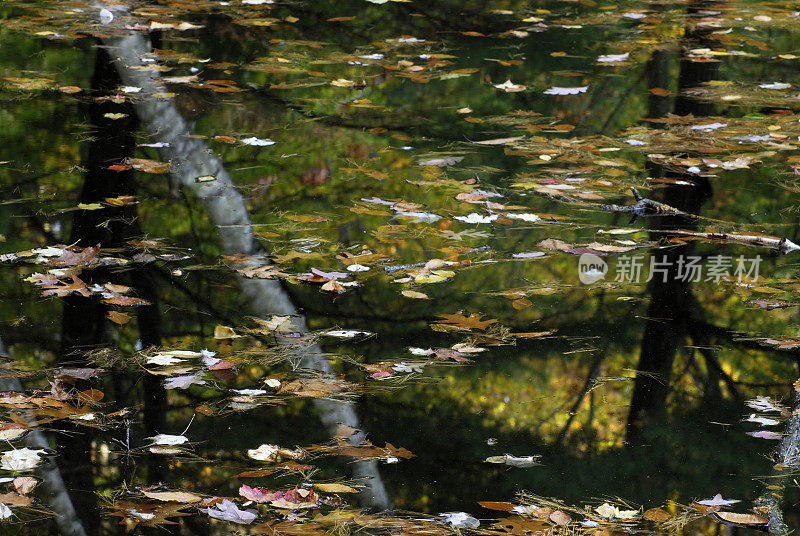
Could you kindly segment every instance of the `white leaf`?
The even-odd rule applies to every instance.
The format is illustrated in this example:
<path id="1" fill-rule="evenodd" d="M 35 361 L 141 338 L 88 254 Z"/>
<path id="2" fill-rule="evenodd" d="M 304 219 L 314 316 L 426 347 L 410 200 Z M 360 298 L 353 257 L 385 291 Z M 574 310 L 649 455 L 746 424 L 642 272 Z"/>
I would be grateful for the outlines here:
<path id="1" fill-rule="evenodd" d="M 114 16 L 112 12 L 107 9 L 103 8 L 100 12 L 100 20 L 101 24 L 106 25 L 113 21 Z"/>
<path id="2" fill-rule="evenodd" d="M 691 130 L 712 130 L 728 126 L 726 123 L 720 123 L 713 123 L 698 125 L 691 126 Z"/>
<path id="3" fill-rule="evenodd" d="M 10 508 L 5 504 L 4 503 L 0 503 L 0 519 L 6 519 L 12 516 L 12 512 Z"/>
<path id="4" fill-rule="evenodd" d="M 251 458 L 260 461 L 276 461 L 278 458 L 278 453 L 280 449 L 279 445 L 263 444 L 256 449 L 248 449 L 247 455 Z"/>
<path id="5" fill-rule="evenodd" d="M 320 334 L 332 337 L 341 338 L 353 338 L 359 336 L 365 336 L 372 335 L 372 333 L 367 331 L 353 330 L 328 330 L 330 331 L 321 332 Z"/>
<path id="6" fill-rule="evenodd" d="M 158 354 L 153 356 L 149 356 L 147 359 L 147 364 L 152 364 L 162 366 L 166 366 L 178 364 L 183 362 L 183 360 L 167 354 Z"/>
<path id="7" fill-rule="evenodd" d="M 486 216 L 476 213 L 471 213 L 466 216 L 455 216 L 454 219 L 467 223 L 490 223 L 498 219 L 498 215 L 494 214 Z"/>
<path id="8" fill-rule="evenodd" d="M 537 215 L 533 214 L 526 213 L 518 214 L 513 213 L 509 213 L 505 216 L 512 219 L 516 219 L 528 222 L 536 222 L 541 220 L 542 218 Z"/>
<path id="9" fill-rule="evenodd" d="M 22 471 L 36 467 L 41 461 L 40 454 L 44 453 L 44 450 L 33 450 L 26 447 L 24 448 L 11 450 L 3 453 L 0 459 L 0 467 L 7 470 Z"/>
<path id="10" fill-rule="evenodd" d="M 791 87 L 791 84 L 787 83 L 774 82 L 772 83 L 759 85 L 760 88 L 767 89 L 772 89 L 776 90 L 787 89 Z"/>
<path id="11" fill-rule="evenodd" d="M 554 86 L 544 91 L 544 94 L 553 95 L 573 95 L 577 94 L 584 93 L 588 90 L 588 86 L 576 87 L 560 87 Z"/>
<path id="12" fill-rule="evenodd" d="M 210 507 L 206 509 L 199 509 L 208 514 L 210 517 L 229 521 L 241 524 L 249 524 L 256 519 L 257 514 L 251 511 L 245 510 L 241 510 L 231 501 L 225 498 L 222 502 L 217 504 L 215 508 Z"/>
<path id="13" fill-rule="evenodd" d="M 247 396 L 254 396 L 263 395 L 267 393 L 267 391 L 262 389 L 233 389 L 233 391 L 239 394 Z"/>
<path id="14" fill-rule="evenodd" d="M 518 92 L 522 91 L 526 89 L 526 85 L 521 85 L 515 84 L 509 80 L 501 84 L 494 85 L 495 88 L 503 90 L 507 92 Z"/>
<path id="15" fill-rule="evenodd" d="M 159 434 L 152 437 L 146 438 L 152 440 L 154 444 L 159 445 L 180 445 L 188 442 L 188 438 L 182 435 Z"/>
<path id="16" fill-rule="evenodd" d="M 721 494 L 717 493 L 713 498 L 697 501 L 699 504 L 707 506 L 728 506 L 740 502 L 740 500 L 726 500 L 722 498 Z"/>
<path id="17" fill-rule="evenodd" d="M 201 385 L 205 385 L 206 381 L 202 379 L 200 373 L 172 377 L 165 380 L 165 389 L 174 389 L 176 388 L 185 389 L 194 384 Z"/>
<path id="18" fill-rule="evenodd" d="M 602 55 L 597 58 L 597 62 L 602 63 L 618 62 L 628 60 L 630 53 L 628 52 L 623 54 L 616 54 Z"/>
<path id="19" fill-rule="evenodd" d="M 437 221 L 443 217 L 435 214 L 424 212 L 420 212 L 398 211 L 395 215 L 402 217 L 408 217 L 427 222 L 433 222 Z"/>
<path id="20" fill-rule="evenodd" d="M 262 139 L 255 137 L 246 138 L 239 140 L 242 144 L 254 146 L 267 146 L 275 144 L 276 142 L 270 139 Z"/>
<path id="21" fill-rule="evenodd" d="M 347 267 L 348 272 L 349 271 L 356 272 L 362 272 L 369 271 L 370 267 L 362 265 L 356 263 Z"/>
<path id="22" fill-rule="evenodd" d="M 146 520 L 154 519 L 156 516 L 155 514 L 151 513 L 144 512 L 140 512 L 132 508 L 125 510 L 132 515 L 141 519 Z"/>
<path id="23" fill-rule="evenodd" d="M 528 468 L 541 465 L 539 461 L 540 456 L 536 455 L 519 457 L 507 454 L 500 456 L 489 456 L 485 461 L 489 463 L 503 464 L 515 467 L 524 468 Z"/>
<path id="24" fill-rule="evenodd" d="M 479 527 L 480 523 L 477 519 L 464 512 L 449 512 L 441 514 L 441 515 L 448 524 L 455 528 L 471 528 L 473 529 Z"/>
<path id="25" fill-rule="evenodd" d="M 771 426 L 776 425 L 780 423 L 778 420 L 760 416 L 758 416 L 755 414 L 751 414 L 746 420 L 746 421 L 760 424 L 762 426 Z"/>

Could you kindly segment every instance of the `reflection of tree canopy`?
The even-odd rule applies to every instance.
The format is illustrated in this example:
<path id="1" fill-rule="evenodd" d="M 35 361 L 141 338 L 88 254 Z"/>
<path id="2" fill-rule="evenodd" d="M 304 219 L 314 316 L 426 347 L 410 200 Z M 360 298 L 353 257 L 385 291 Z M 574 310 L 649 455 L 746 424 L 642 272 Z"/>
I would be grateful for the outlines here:
<path id="1" fill-rule="evenodd" d="M 712 480 L 728 473 L 760 474 L 768 469 L 753 448 L 740 423 L 742 399 L 757 394 L 785 395 L 795 369 L 793 310 L 772 304 L 793 299 L 792 262 L 766 250 L 708 240 L 690 240 L 645 233 L 648 223 L 628 224 L 626 214 L 600 210 L 599 204 L 631 204 L 628 187 L 647 185 L 652 198 L 703 218 L 671 226 L 796 238 L 796 225 L 785 225 L 780 211 L 793 206 L 792 191 L 773 188 L 797 139 L 796 104 L 788 91 L 761 89 L 763 61 L 751 56 L 722 56 L 723 49 L 750 52 L 768 45 L 750 33 L 777 32 L 768 47 L 783 54 L 794 36 L 774 11 L 775 24 L 750 20 L 757 30 L 744 29 L 727 14 L 719 16 L 732 31 L 715 37 L 717 57 L 690 31 L 682 9 L 652 12 L 639 33 L 629 32 L 634 22 L 602 10 L 550 6 L 543 12 L 506 2 L 491 6 L 514 14 L 491 13 L 476 5 L 370 5 L 234 7 L 210 15 L 176 12 L 175 18 L 206 26 L 195 32 L 162 31 L 154 58 L 183 80 L 167 85 L 181 111 L 221 160 L 243 194 L 259 241 L 285 273 L 345 270 L 335 255 L 371 251 L 389 259 L 354 277 L 362 284 L 336 297 L 291 276 L 285 286 L 315 328 L 350 328 L 379 334 L 356 345 L 326 342 L 345 378 L 369 388 L 358 406 L 371 437 L 399 443 L 421 456 L 387 473 L 398 507 L 468 510 L 478 488 L 507 499 L 518 487 L 574 500 L 610 492 L 642 503 L 674 495 L 684 500 L 723 488 L 742 498 L 759 492 L 749 479 Z M 3 99 L 8 109 L 1 182 L 14 210 L 0 213 L 4 252 L 66 242 L 84 178 L 78 142 L 99 133 L 86 127 L 89 97 L 55 90 L 65 86 L 89 87 L 90 73 L 77 67 L 94 52 L 86 39 L 73 38 L 69 32 L 102 27 L 65 26 L 64 14 L 27 7 L 4 11 Z M 233 267 L 199 203 L 158 176 L 124 170 L 136 178 L 137 222 L 158 251 L 191 256 L 183 263 L 156 262 L 146 270 L 158 283 L 155 297 L 163 314 L 158 326 L 164 345 L 211 345 L 215 325 L 250 326 L 248 304 L 235 288 Z M 756 286 L 700 283 L 676 290 L 633 285 L 578 286 L 575 257 L 563 248 L 542 248 L 545 238 L 580 248 L 596 243 L 678 253 L 691 250 L 701 255 L 762 253 L 765 279 Z M 5 339 L 30 366 L 39 368 L 59 352 L 58 302 L 38 300 L 38 289 L 19 281 L 35 269 L 19 264 L 17 270 L 3 269 Z M 218 437 L 202 455 L 213 456 L 217 446 L 234 451 L 259 442 L 259 431 L 247 426 L 254 414 L 271 424 L 288 445 L 328 440 L 307 416 L 309 405 L 293 400 L 286 408 L 264 408 L 227 417 L 242 435 Z M 665 447 L 657 453 L 623 444 L 639 350 L 661 352 L 667 344 L 671 358 L 652 371 L 663 396 L 648 408 L 667 410 L 642 430 L 641 443 Z M 488 347 L 467 366 L 432 367 L 383 382 L 369 377 L 363 366 L 410 360 L 407 345 L 451 351 L 457 342 Z M 483 313 L 509 333 L 555 331 L 545 338 L 516 338 L 482 330 L 440 332 L 430 327 L 437 314 Z M 657 117 L 650 89 L 672 90 L 676 113 L 686 115 L 687 93 L 714 100 L 693 118 Z M 549 463 L 526 474 L 482 465 L 498 448 L 519 454 L 542 454 Z M 168 422 L 185 422 L 193 407 L 215 400 L 205 387 L 170 393 Z M 384 270 L 431 260 L 464 261 L 439 283 L 417 282 L 412 269 Z M 713 184 L 713 198 L 688 208 L 670 180 Z M 142 336 L 131 325 L 86 342 L 113 344 L 126 357 Z M 682 291 L 688 300 L 672 315 L 688 322 L 679 335 L 649 330 L 663 325 L 659 304 L 670 307 Z M 373 197 L 410 204 L 406 211 L 442 216 L 432 223 L 398 215 L 398 208 L 364 201 Z M 454 200 L 477 189 L 501 193 L 500 208 Z M 106 209 L 79 213 L 107 230 L 118 222 Z M 587 93 L 554 98 L 541 94 L 546 88 L 588 86 Z M 492 224 L 463 224 L 451 216 L 504 214 Z M 403 485 L 436 473 L 449 485 L 417 489 Z M 630 52 L 630 60 L 606 66 L 595 61 L 600 54 Z M 255 148 L 236 141 L 251 136 L 276 139 L 276 145 Z M 265 373 L 255 365 L 234 383 L 243 388 Z M 217 435 L 213 420 L 199 420 L 194 429 L 199 436 Z M 790 79 L 791 62 L 772 64 L 774 79 Z M 508 78 L 527 90 L 508 94 L 497 87 Z M 156 149 L 139 146 L 133 157 L 158 160 Z M 709 75 L 689 82 L 680 78 L 691 67 Z M 176 471 L 176 481 L 195 479 L 194 466 Z M 138 16 L 166 23 L 172 18 L 142 9 Z M 691 128 L 708 122 L 726 123 L 726 127 L 701 132 Z M 406 299 L 399 291 L 424 292 L 431 300 Z M 514 259 L 515 252 L 545 252 L 542 258 Z M 418 162 L 455 157 L 464 159 L 440 166 Z M 519 213 L 538 215 L 533 224 L 507 216 Z M 108 388 L 132 393 L 131 378 Z M 427 40 L 419 44 L 397 42 L 404 34 Z M 204 475 L 205 482 L 223 486 L 222 475 Z M 33 33 L 56 29 L 70 39 Z M 620 259 L 616 251 L 607 257 L 613 271 Z M 487 145 L 472 142 L 522 137 Z M 708 421 L 728 423 L 717 430 Z"/>

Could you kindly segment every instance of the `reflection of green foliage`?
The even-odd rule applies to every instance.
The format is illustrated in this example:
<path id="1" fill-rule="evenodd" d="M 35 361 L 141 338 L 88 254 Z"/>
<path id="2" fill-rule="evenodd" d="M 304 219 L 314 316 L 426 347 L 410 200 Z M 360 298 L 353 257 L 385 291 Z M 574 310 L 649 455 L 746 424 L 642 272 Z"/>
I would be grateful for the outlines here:
<path id="1" fill-rule="evenodd" d="M 577 280 L 577 256 L 549 249 L 541 259 L 513 259 L 514 253 L 540 251 L 539 242 L 551 237 L 574 244 L 648 241 L 647 225 L 598 209 L 597 203 L 630 203 L 629 185 L 657 196 L 663 184 L 647 181 L 650 149 L 625 145 L 627 138 L 655 139 L 657 131 L 641 124 L 648 108 L 647 66 L 651 45 L 674 46 L 683 33 L 684 12 L 669 9 L 642 28 L 606 9 L 549 3 L 531 7 L 504 0 L 490 7 L 515 11 L 513 17 L 489 13 L 480 2 L 437 2 L 426 6 L 317 3 L 311 6 L 276 6 L 264 16 L 300 19 L 267 27 L 241 26 L 246 7 L 198 18 L 207 28 L 194 34 L 164 33 L 159 49 L 187 54 L 163 61 L 175 76 L 197 67 L 201 80 L 232 79 L 243 91 L 216 94 L 203 87 L 170 86 L 180 107 L 219 156 L 244 196 L 259 238 L 273 256 L 300 253 L 301 258 L 281 264 L 289 272 L 345 269 L 334 255 L 368 249 L 398 266 L 440 259 L 471 260 L 448 280 L 435 284 L 395 283 L 406 272 L 386 273 L 382 263 L 355 277 L 362 285 L 337 296 L 294 280 L 285 284 L 316 330 L 333 326 L 371 330 L 379 335 L 357 344 L 326 342 L 326 349 L 345 356 L 335 364 L 348 377 L 378 391 L 360 400 L 358 409 L 375 444 L 390 441 L 416 452 L 419 458 L 384 469 L 399 507 L 435 511 L 472 508 L 477 490 L 487 490 L 484 499 L 507 500 L 520 488 L 576 501 L 609 493 L 648 505 L 670 498 L 684 502 L 725 489 L 727 495 L 754 499 L 759 490 L 748 477 L 769 471 L 763 456 L 770 448 L 747 437 L 738 421 L 744 409 L 724 386 L 710 399 L 709 368 L 694 349 L 682 350 L 676 361 L 667 419 L 648 426 L 644 439 L 660 449 L 625 447 L 624 433 L 635 368 L 643 341 L 649 295 L 645 285 L 583 287 Z M 67 240 L 70 215 L 82 187 L 81 147 L 91 136 L 84 114 L 92 54 L 86 40 L 52 41 L 0 27 L 2 77 L 51 78 L 50 89 L 22 90 L 1 81 L 0 161 L 0 192 L 14 202 L 0 217 L 4 253 Z M 164 333 L 170 345 L 198 348 L 210 345 L 215 324 L 247 325 L 248 304 L 240 293 L 211 223 L 195 198 L 173 195 L 164 176 L 138 174 L 137 212 L 144 233 L 191 256 L 189 262 L 156 262 Z M 737 108 L 717 107 L 745 133 L 786 133 L 761 145 L 737 145 L 709 132 L 708 144 L 729 144 L 724 152 L 704 154 L 685 143 L 686 127 L 677 126 L 657 150 L 672 156 L 727 159 L 746 154 L 761 162 L 744 169 L 716 172 L 713 200 L 704 207 L 702 226 L 797 237 L 794 191 L 774 187 L 788 172 L 784 156 L 796 148 L 796 127 L 764 110 L 759 100 Z M 762 296 L 792 300 L 797 295 L 794 260 L 763 251 L 762 288 L 704 283 L 693 285 L 698 319 L 756 337 L 800 336 L 793 308 L 767 311 L 746 307 L 745 301 Z M 434 333 L 428 324 L 436 314 L 483 313 L 514 333 L 555 330 L 553 338 L 518 339 L 475 356 L 470 366 L 427 366 L 424 381 L 403 383 L 366 379 L 357 364 L 409 359 L 408 346 L 442 348 L 479 338 L 475 333 Z M 214 439 L 197 450 L 209 457 L 271 441 L 297 445 L 326 441 L 306 401 L 219 418 L 198 418 L 193 433 Z M 59 303 L 20 280 L 33 270 L 20 266 L 0 270 L 4 301 L 0 314 L 15 350 L 30 365 L 52 362 L 59 346 Z M 781 397 L 795 369 L 786 354 L 761 352 L 735 337 L 713 341 L 723 371 L 749 396 L 768 393 Z M 544 220 L 464 224 L 450 216 L 488 212 L 485 205 L 455 201 L 476 174 L 481 188 L 503 194 L 494 201 L 543 216 Z M 790 80 L 793 65 L 734 55 L 720 64 L 720 77 L 761 83 L 765 78 Z M 180 466 L 177 481 L 200 481 L 215 493 L 236 495 L 233 461 L 216 473 L 193 463 Z M 485 457 L 508 451 L 516 455 L 543 454 L 545 466 L 527 471 L 486 466 Z M 430 223 L 399 219 L 385 206 L 361 200 L 373 197 L 410 203 L 443 219 Z M 169 393 L 173 408 L 215 402 L 217 394 L 208 388 Z M 130 355 L 140 335 L 134 322 L 112 330 L 114 343 Z M 597 355 L 604 359 L 567 432 L 569 412 Z M 751 254 L 752 247 L 697 242 L 697 254 Z M 761 26 L 751 41 L 737 24 L 725 44 L 743 43 L 751 53 L 770 29 Z M 271 137 L 277 144 L 258 148 L 212 140 L 214 136 Z M 521 18 L 539 15 L 550 27 L 522 38 L 501 33 L 527 27 Z M 781 27 L 771 51 L 794 51 L 798 31 Z M 631 65 L 597 65 L 597 55 L 631 50 Z M 559 97 L 542 94 L 550 86 L 587 86 L 587 94 Z M 228 385 L 243 389 L 258 383 L 265 370 L 255 368 Z M 553 182 L 574 187 L 569 202 L 537 187 Z M 451 166 L 419 166 L 418 160 L 445 155 L 464 158 Z M 517 288 L 533 305 L 518 310 L 503 292 Z M 473 141 L 525 135 L 521 142 L 482 147 Z M 192 412 L 178 409 L 169 415 L 171 428 L 184 427 Z M 510 79 L 528 89 L 508 94 L 492 86 Z M 597 231 L 628 226 L 641 231 L 617 237 Z M 64 85 L 82 86 L 84 94 L 69 96 L 52 89 Z M 19 12 L 10 4 L 0 7 L 2 20 L 15 21 Z M 399 290 L 426 292 L 430 301 L 401 298 Z M 666 69 L 674 83 L 680 68 L 676 51 Z M 441 479 L 420 488 L 406 485 L 433 474 Z M 411 34 L 427 42 L 404 45 L 391 40 Z M 358 14 L 353 22 L 326 22 L 330 16 Z M 325 222 L 294 221 L 289 216 L 323 216 Z M 159 159 L 156 150 L 140 148 L 137 157 Z M 354 81 L 353 89 L 329 84 L 337 78 Z M 323 476 L 336 477 L 334 464 L 324 463 Z M 489 37 L 463 36 L 465 30 L 480 31 Z M 382 60 L 355 61 L 380 52 Z M 431 67 L 430 55 L 447 61 Z M 620 256 L 606 256 L 613 270 Z M 797 103 L 780 101 L 793 114 Z M 101 485 L 116 486 L 116 474 Z M 633 1 L 618 9 L 642 7 Z"/>

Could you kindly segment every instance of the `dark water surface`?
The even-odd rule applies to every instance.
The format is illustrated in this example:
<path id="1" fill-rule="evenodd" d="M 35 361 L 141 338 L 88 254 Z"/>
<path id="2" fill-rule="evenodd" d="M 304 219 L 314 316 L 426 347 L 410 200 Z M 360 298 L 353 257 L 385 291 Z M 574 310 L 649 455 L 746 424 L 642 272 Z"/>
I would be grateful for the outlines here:
<path id="1" fill-rule="evenodd" d="M 9 0 L 0 4 L 0 233 L 0 451 L 0 528 L 9 534 L 222 533 L 239 530 L 262 534 L 497 534 L 655 532 L 714 534 L 764 530 L 777 535 L 798 527 L 800 454 L 797 194 L 800 190 L 800 11 L 784 2 L 530 2 L 202 0 L 127 4 Z"/>

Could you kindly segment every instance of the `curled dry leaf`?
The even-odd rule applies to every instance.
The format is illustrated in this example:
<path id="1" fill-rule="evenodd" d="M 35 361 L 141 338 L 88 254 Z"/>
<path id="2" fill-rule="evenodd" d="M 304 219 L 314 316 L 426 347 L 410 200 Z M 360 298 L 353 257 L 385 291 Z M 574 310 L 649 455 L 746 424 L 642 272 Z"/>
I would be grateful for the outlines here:
<path id="1" fill-rule="evenodd" d="M 556 524 L 561 526 L 568 525 L 572 520 L 570 516 L 564 512 L 560 510 L 556 510 L 550 514 L 548 519 L 552 522 Z"/>
<path id="2" fill-rule="evenodd" d="M 762 516 L 756 514 L 746 513 L 722 512 L 715 512 L 714 517 L 718 520 L 727 524 L 750 526 L 766 525 L 768 523 L 768 519 Z"/>
<path id="3" fill-rule="evenodd" d="M 39 482 L 37 478 L 26 476 L 22 477 L 18 477 L 13 480 L 13 485 L 16 491 L 21 495 L 25 495 L 34 489 Z"/>
<path id="4" fill-rule="evenodd" d="M 661 508 L 656 507 L 646 510 L 643 515 L 644 519 L 652 522 L 659 523 L 669 520 L 672 516 L 667 512 Z"/>

